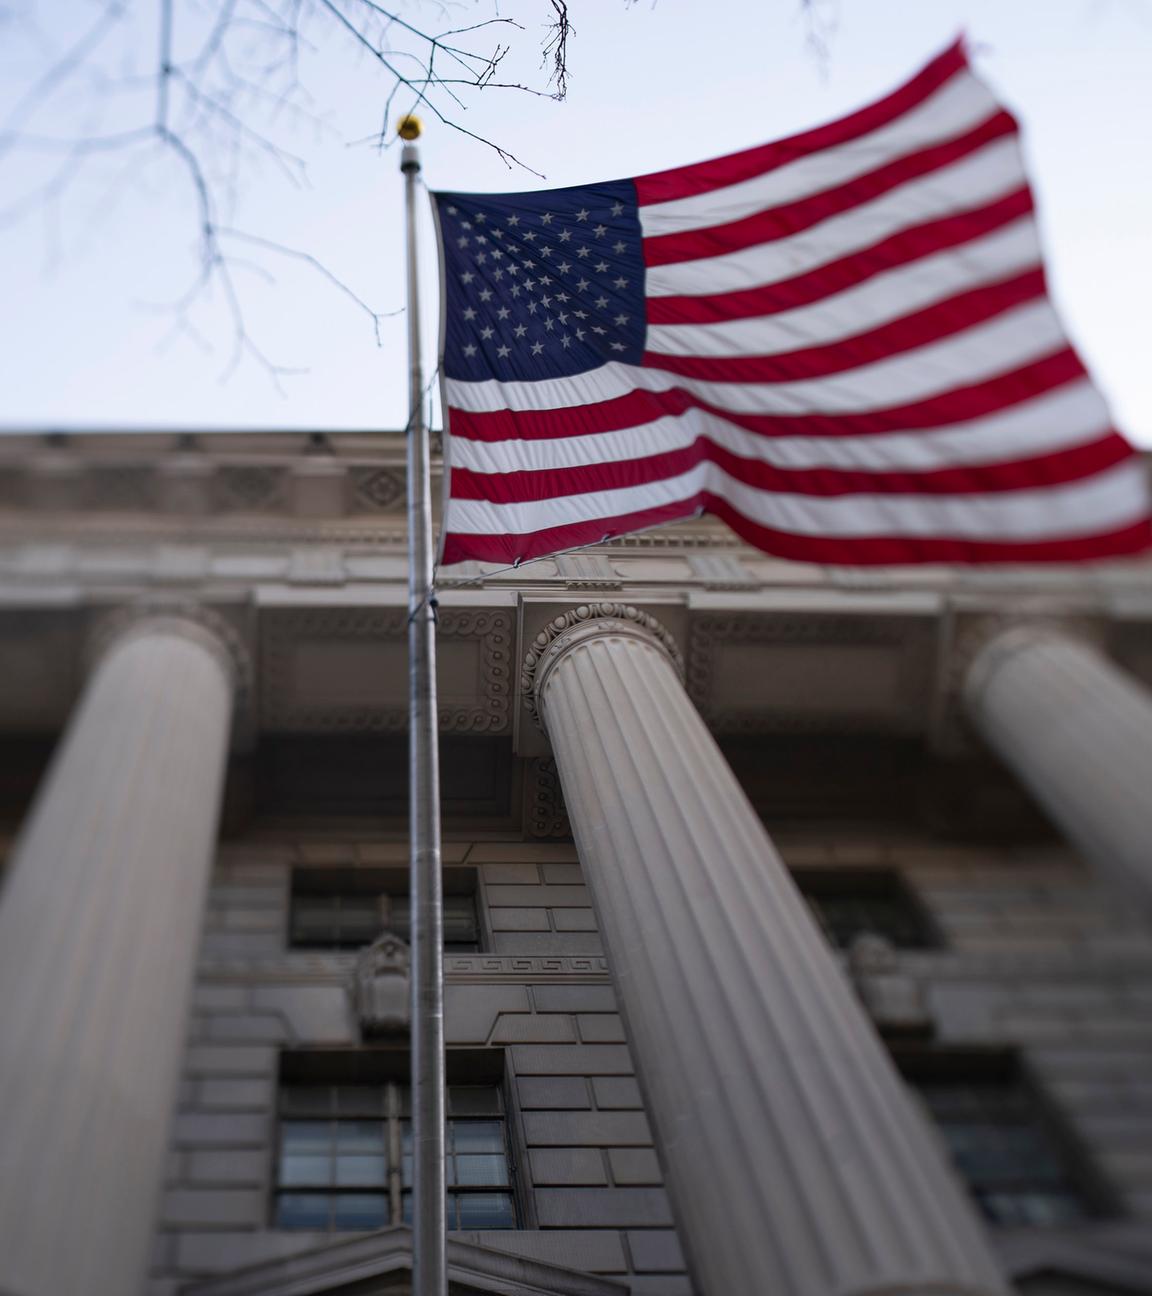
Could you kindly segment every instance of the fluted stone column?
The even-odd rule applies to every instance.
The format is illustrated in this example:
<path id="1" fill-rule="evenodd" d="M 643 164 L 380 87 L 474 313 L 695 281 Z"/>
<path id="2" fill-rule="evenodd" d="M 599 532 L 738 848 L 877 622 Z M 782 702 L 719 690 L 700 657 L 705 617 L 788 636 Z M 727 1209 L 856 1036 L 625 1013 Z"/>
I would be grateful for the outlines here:
<path id="1" fill-rule="evenodd" d="M 998 1293 L 1005 1290 L 977 1220 L 744 794 L 682 686 L 670 638 L 652 618 L 633 608 L 608 604 L 580 608 L 552 622 L 527 657 L 525 680 L 553 746 L 585 876 L 597 912 L 680 1233 L 701 1296 L 857 1296 Z"/>
<path id="2" fill-rule="evenodd" d="M 98 660 L 15 848 L 0 899 L 0 1291 L 13 1296 L 135 1296 L 143 1284 L 162 1176 L 206 887 L 214 848 L 233 703 L 235 669 L 230 651 L 204 620 L 160 614 L 123 623 Z"/>
<path id="3" fill-rule="evenodd" d="M 1052 621 L 1013 625 L 988 639 L 975 655 L 965 675 L 963 693 L 967 714 L 981 735 L 1023 781 L 1088 862 L 1130 890 L 1152 898 L 1152 698 L 1146 688 L 1107 658 L 1095 645 Z"/>

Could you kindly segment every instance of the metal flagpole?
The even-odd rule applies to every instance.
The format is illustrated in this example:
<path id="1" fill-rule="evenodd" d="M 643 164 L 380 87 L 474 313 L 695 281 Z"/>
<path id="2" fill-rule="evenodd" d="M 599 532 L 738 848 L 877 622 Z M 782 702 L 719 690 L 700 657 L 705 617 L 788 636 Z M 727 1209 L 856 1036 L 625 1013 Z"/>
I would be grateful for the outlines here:
<path id="1" fill-rule="evenodd" d="M 404 144 L 400 163 L 406 186 L 408 335 L 410 374 L 407 444 L 407 487 L 409 555 L 409 803 L 412 975 L 411 1078 L 413 1153 L 413 1296 L 447 1296 L 445 1168 L 445 1083 L 440 822 L 435 655 L 436 610 L 433 581 L 429 435 L 425 418 L 417 266 L 416 202 L 420 159 L 413 141 L 421 134 L 418 119 L 406 116 L 399 125 Z"/>

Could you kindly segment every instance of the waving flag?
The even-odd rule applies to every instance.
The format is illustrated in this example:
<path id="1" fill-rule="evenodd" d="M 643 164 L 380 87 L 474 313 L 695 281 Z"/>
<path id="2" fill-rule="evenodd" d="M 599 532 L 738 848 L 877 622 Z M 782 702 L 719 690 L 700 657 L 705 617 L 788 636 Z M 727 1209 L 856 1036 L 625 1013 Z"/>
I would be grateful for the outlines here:
<path id="1" fill-rule="evenodd" d="M 450 476 L 443 531 L 443 560 L 519 561 L 709 510 L 751 544 L 782 557 L 817 563 L 1032 562 L 1095 559 L 1142 551 L 1150 543 L 1149 504 L 1143 466 L 1117 431 L 1047 298 L 1039 242 L 1014 119 L 972 72 L 958 42 L 892 95 L 830 125 L 737 154 L 635 179 L 531 193 L 434 195 L 443 252 L 445 341 L 442 367 Z"/>

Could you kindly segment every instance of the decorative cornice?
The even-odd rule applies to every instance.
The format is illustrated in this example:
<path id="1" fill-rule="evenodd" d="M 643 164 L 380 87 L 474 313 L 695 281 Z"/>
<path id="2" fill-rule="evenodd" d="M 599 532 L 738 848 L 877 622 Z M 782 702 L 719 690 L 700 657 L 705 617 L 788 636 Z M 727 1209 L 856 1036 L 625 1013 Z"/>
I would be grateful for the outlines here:
<path id="1" fill-rule="evenodd" d="M 223 666 L 232 684 L 237 712 L 247 712 L 252 694 L 253 670 L 251 655 L 241 636 L 230 622 L 217 611 L 193 600 L 157 595 L 150 595 L 110 610 L 97 618 L 89 633 L 85 656 L 90 671 L 114 647 L 132 639 L 159 633 L 180 635 L 208 649 Z"/>
<path id="2" fill-rule="evenodd" d="M 532 760 L 528 775 L 528 795 L 525 808 L 525 831 L 535 838 L 571 838 L 572 832 L 556 762 L 552 757 L 543 757 Z"/>
<path id="3" fill-rule="evenodd" d="M 521 691 L 528 709 L 538 727 L 543 728 L 539 710 L 539 693 L 547 675 L 562 656 L 578 642 L 601 636 L 619 636 L 639 638 L 662 648 L 682 679 L 684 675 L 683 660 L 674 638 L 656 618 L 631 605 L 613 602 L 601 602 L 581 605 L 553 618 L 535 638 L 523 661 L 521 675 Z"/>
<path id="4" fill-rule="evenodd" d="M 449 954 L 444 957 L 445 980 L 454 983 L 597 982 L 610 980 L 606 957 L 597 955 L 538 956 L 479 954 L 459 955 Z M 290 952 L 248 958 L 206 955 L 199 963 L 198 977 L 207 982 L 243 980 L 254 983 L 314 984 L 319 983 L 344 984 L 355 968 L 357 957 L 355 953 Z"/>

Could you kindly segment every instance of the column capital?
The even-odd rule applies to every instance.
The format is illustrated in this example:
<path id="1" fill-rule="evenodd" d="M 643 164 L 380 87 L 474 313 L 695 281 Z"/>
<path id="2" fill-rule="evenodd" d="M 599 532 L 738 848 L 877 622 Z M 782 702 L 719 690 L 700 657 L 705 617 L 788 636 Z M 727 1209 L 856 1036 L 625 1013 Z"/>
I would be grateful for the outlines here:
<path id="1" fill-rule="evenodd" d="M 133 639 L 155 634 L 178 635 L 207 649 L 218 661 L 228 677 L 238 712 L 245 708 L 252 691 L 253 669 L 251 654 L 240 633 L 221 613 L 194 600 L 175 598 L 146 598 L 110 609 L 96 618 L 89 633 L 85 656 L 90 670 L 113 648 Z"/>
<path id="2" fill-rule="evenodd" d="M 632 605 L 615 602 L 599 602 L 580 605 L 553 618 L 535 638 L 522 663 L 521 688 L 528 709 L 538 727 L 544 729 L 539 707 L 539 701 L 546 681 L 552 670 L 572 648 L 591 639 L 607 636 L 639 639 L 663 652 L 683 681 L 684 675 L 683 659 L 673 636 L 655 617 Z"/>
<path id="3" fill-rule="evenodd" d="M 932 741 L 937 750 L 950 756 L 966 753 L 972 748 L 974 736 L 964 714 L 982 688 L 991 666 L 1020 649 L 1046 639 L 1070 640 L 1103 648 L 1106 626 L 1103 619 L 1088 609 L 1026 608 L 963 608 L 951 610 L 949 630 L 940 666 L 932 719 Z"/>

